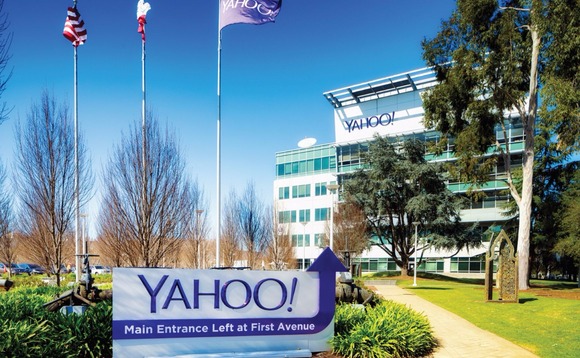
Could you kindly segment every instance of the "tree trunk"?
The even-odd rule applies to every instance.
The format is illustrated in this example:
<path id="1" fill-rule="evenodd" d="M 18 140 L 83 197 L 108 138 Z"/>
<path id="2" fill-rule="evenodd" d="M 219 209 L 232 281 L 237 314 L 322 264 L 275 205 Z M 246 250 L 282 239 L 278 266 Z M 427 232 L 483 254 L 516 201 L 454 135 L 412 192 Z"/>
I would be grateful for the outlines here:
<path id="1" fill-rule="evenodd" d="M 409 273 L 409 260 L 407 259 L 402 261 L 400 266 L 401 268 L 401 276 L 410 276 Z"/>
<path id="2" fill-rule="evenodd" d="M 529 92 L 529 100 L 528 107 L 525 118 L 522 118 L 523 128 L 525 135 L 525 146 L 523 155 L 522 176 L 522 186 L 521 201 L 519 207 L 519 221 L 517 250 L 518 254 L 518 282 L 519 290 L 527 290 L 529 287 L 528 281 L 529 273 L 529 254 L 530 242 L 532 202 L 533 198 L 533 177 L 534 155 L 534 131 L 537 112 L 538 70 L 538 62 L 541 38 L 534 23 L 529 26 L 532 38 L 532 49 Z"/>

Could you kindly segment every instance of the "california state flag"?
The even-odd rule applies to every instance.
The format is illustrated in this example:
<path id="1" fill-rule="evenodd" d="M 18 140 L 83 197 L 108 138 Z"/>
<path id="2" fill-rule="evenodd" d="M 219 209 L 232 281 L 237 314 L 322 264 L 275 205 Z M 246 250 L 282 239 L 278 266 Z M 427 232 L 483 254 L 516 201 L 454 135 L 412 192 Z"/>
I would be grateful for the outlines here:
<path id="1" fill-rule="evenodd" d="M 139 24 L 138 28 L 138 32 L 142 34 L 142 40 L 145 41 L 145 32 L 146 16 L 147 12 L 151 9 L 151 7 L 149 3 L 145 3 L 144 0 L 139 0 L 137 7 L 137 19 Z"/>

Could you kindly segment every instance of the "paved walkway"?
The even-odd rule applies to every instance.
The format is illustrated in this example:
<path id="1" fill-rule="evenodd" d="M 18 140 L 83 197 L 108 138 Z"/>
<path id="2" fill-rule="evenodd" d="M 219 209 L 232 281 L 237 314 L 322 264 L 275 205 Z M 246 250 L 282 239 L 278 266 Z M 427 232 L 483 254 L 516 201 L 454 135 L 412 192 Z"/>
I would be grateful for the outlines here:
<path id="1" fill-rule="evenodd" d="M 427 315 L 439 344 L 432 356 L 434 358 L 457 358 L 461 357 L 482 358 L 513 358 L 538 357 L 530 352 L 496 335 L 477 327 L 468 321 L 421 298 L 409 291 L 392 284 L 380 284 L 376 281 L 366 284 L 386 299 L 391 300 L 407 305 L 413 309 Z"/>

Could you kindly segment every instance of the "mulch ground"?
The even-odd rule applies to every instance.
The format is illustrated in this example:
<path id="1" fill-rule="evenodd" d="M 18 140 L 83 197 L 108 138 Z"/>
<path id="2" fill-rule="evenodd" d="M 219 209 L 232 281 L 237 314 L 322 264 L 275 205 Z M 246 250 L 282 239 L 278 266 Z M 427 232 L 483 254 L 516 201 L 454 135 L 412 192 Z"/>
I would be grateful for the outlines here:
<path id="1" fill-rule="evenodd" d="M 556 289 L 547 287 L 543 287 L 537 286 L 539 287 L 533 287 L 524 292 L 532 293 L 538 296 L 559 298 L 566 299 L 576 300 L 580 300 L 580 289 Z"/>

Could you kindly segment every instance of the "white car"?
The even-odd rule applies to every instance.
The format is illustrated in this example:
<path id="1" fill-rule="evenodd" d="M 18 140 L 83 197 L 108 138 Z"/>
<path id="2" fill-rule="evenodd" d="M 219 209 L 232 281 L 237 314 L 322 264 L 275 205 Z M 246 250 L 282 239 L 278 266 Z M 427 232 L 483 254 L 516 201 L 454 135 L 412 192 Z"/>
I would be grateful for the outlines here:
<path id="1" fill-rule="evenodd" d="M 106 266 L 98 265 L 94 265 L 90 267 L 90 269 L 92 274 L 110 274 L 111 272 L 110 268 Z"/>

